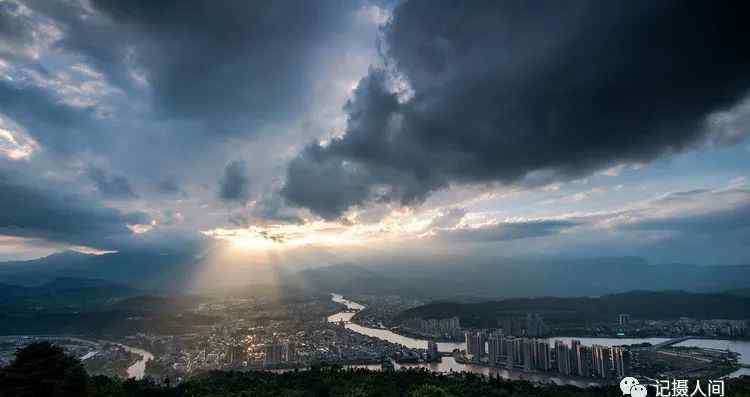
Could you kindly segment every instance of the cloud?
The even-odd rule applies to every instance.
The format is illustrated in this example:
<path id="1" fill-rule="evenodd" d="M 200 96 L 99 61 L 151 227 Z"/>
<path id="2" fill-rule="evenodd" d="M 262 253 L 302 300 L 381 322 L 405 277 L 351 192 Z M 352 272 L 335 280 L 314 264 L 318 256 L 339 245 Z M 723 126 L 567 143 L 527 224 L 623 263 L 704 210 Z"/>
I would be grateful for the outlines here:
<path id="1" fill-rule="evenodd" d="M 22 82 L 17 82 L 0 79 L 0 112 L 24 128 L 43 147 L 65 153 L 82 150 L 94 146 L 98 142 L 98 138 L 86 132 L 91 126 L 91 108 L 76 108 L 58 101 L 50 91 L 35 85 Z"/>
<path id="2" fill-rule="evenodd" d="M 106 0 L 90 1 L 90 8 L 73 3 L 54 4 L 34 0 L 31 7 L 59 23 L 64 35 L 56 45 L 72 53 L 80 53 L 124 90 L 138 91 L 145 85 L 153 96 L 157 110 L 166 117 L 210 123 L 217 132 L 232 134 L 250 132 L 265 122 L 277 122 L 303 109 L 312 98 L 311 94 L 322 48 L 348 29 L 351 20 L 362 3 L 358 1 L 346 2 L 327 0 L 313 2 L 283 1 L 239 2 L 161 1 L 156 4 L 148 0 L 123 2 Z"/>
<path id="3" fill-rule="evenodd" d="M 314 143 L 306 147 L 290 164 L 282 194 L 293 204 L 306 207 L 326 219 L 336 218 L 352 207 L 374 201 L 395 201 L 403 204 L 418 203 L 434 191 L 455 184 L 495 183 L 527 185 L 574 179 L 624 163 L 644 163 L 668 153 L 684 151 L 706 142 L 715 128 L 707 119 L 710 114 L 736 106 L 750 90 L 750 36 L 733 5 L 634 2 L 613 4 L 606 2 L 475 3 L 410 1 L 399 3 L 384 33 L 385 69 L 373 69 L 360 83 L 346 109 L 348 119 L 345 134 L 324 144 Z"/>
<path id="4" fill-rule="evenodd" d="M 291 223 L 300 223 L 303 221 L 298 212 L 290 208 L 286 204 L 284 198 L 276 194 L 266 194 L 254 203 L 251 213 L 254 217 L 265 221 Z"/>
<path id="5" fill-rule="evenodd" d="M 244 204 L 250 198 L 250 181 L 247 172 L 246 166 L 244 162 L 239 160 L 234 160 L 227 165 L 224 171 L 224 175 L 220 181 L 219 197 L 223 200 L 236 202 Z"/>
<path id="6" fill-rule="evenodd" d="M 33 44 L 32 23 L 27 16 L 22 15 L 20 4 L 14 1 L 8 1 L 0 3 L 0 38 L 2 38 L 0 45 L 0 55 L 14 55 Z"/>
<path id="7" fill-rule="evenodd" d="M 103 197 L 110 199 L 133 199 L 138 197 L 133 190 L 128 180 L 123 176 L 110 174 L 103 169 L 92 166 L 87 169 L 87 174 L 95 184 L 97 190 L 101 193 Z"/>
<path id="8" fill-rule="evenodd" d="M 454 227 L 459 224 L 464 217 L 468 213 L 465 209 L 457 207 L 458 208 L 451 208 L 443 212 L 432 220 L 428 228 L 450 228 Z"/>
<path id="9" fill-rule="evenodd" d="M 63 187 L 51 185 L 42 181 L 29 180 L 9 172 L 0 170 L 0 235 L 42 239 L 50 241 L 102 248 L 116 247 L 129 238 L 130 234 L 127 224 L 142 224 L 150 222 L 146 214 L 139 212 L 125 213 L 115 209 L 105 207 L 91 198 L 77 194 L 67 193 Z"/>
<path id="10" fill-rule="evenodd" d="M 533 221 L 510 222 L 502 222 L 474 227 L 441 228 L 434 231 L 436 238 L 440 240 L 455 242 L 494 242 L 514 240 L 555 235 L 566 229 L 576 226 L 576 222 L 561 220 L 531 220 Z"/>
<path id="11" fill-rule="evenodd" d="M 0 56 L 16 60 L 29 60 L 39 57 L 40 47 L 47 45 L 58 36 L 59 32 L 54 25 L 40 20 L 23 4 L 12 0 L 0 2 Z"/>
<path id="12" fill-rule="evenodd" d="M 673 193 L 654 201 L 646 211 L 640 211 L 625 222 L 621 227 L 630 230 L 673 231 L 692 234 L 716 234 L 718 239 L 718 233 L 741 231 L 743 229 L 750 230 L 750 189 L 736 188 L 732 188 L 724 190 L 708 190 L 704 189 Z"/>
<path id="13" fill-rule="evenodd" d="M 166 194 L 176 194 L 185 195 L 185 192 L 181 188 L 178 182 L 176 177 L 173 176 L 165 177 L 165 178 L 158 182 L 157 186 L 157 190 L 161 193 Z"/>

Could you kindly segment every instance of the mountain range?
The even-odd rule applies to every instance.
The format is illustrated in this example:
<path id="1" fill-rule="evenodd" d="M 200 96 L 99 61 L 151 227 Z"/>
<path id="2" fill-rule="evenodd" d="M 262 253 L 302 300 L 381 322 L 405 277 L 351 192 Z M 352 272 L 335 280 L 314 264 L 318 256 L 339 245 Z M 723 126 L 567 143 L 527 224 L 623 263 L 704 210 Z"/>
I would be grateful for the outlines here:
<path id="1" fill-rule="evenodd" d="M 713 292 L 735 290 L 737 294 L 750 290 L 750 266 L 705 266 L 689 264 L 669 264 L 653 265 L 640 258 L 630 257 L 584 259 L 544 258 L 533 259 L 499 258 L 471 261 L 460 258 L 442 258 L 434 263 L 409 262 L 340 264 L 297 270 L 288 268 L 280 273 L 275 286 L 254 286 L 257 291 L 271 290 L 302 291 L 321 293 L 336 292 L 348 294 L 394 294 L 431 299 L 449 299 L 457 301 L 477 301 L 499 298 L 555 296 L 559 297 L 604 295 L 636 290 L 683 290 L 693 292 Z M 200 266 L 190 256 L 167 253 L 116 253 L 101 255 L 88 255 L 75 252 L 65 252 L 34 260 L 0 263 L 0 283 L 18 286 L 36 286 L 56 280 L 58 286 L 66 279 L 93 279 L 147 291 L 183 292 Z M 7 291 L 14 289 L 6 286 Z"/>

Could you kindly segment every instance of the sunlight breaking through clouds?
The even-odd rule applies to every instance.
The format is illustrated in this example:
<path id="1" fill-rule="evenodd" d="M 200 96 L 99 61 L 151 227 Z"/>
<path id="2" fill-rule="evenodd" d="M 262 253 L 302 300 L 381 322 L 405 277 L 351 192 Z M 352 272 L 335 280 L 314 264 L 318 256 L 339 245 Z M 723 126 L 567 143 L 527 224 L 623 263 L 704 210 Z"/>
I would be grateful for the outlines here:
<path id="1" fill-rule="evenodd" d="M 5 121 L 3 117 L 0 117 L 0 154 L 1 154 L 12 160 L 19 160 L 27 158 L 33 154 L 39 147 L 35 140 L 18 130 L 13 128 L 11 124 Z"/>

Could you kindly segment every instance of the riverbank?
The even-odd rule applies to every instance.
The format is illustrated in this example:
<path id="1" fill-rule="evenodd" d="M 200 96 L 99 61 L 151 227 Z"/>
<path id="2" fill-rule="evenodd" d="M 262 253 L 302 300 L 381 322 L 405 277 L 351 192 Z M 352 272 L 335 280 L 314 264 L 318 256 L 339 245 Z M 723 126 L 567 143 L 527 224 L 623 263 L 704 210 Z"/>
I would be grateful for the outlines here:
<path id="1" fill-rule="evenodd" d="M 64 340 L 73 341 L 90 345 L 92 350 L 87 356 L 87 358 L 95 357 L 103 345 L 110 344 L 118 346 L 130 353 L 136 355 L 141 358 L 128 366 L 125 371 L 127 378 L 131 378 L 142 379 L 144 376 L 146 363 L 154 357 L 153 354 L 145 350 L 123 344 L 124 343 L 115 342 L 86 335 L 51 335 L 45 334 L 43 335 L 0 335 L 0 338 L 27 338 L 31 340 L 40 340 L 55 341 Z"/>
<path id="2" fill-rule="evenodd" d="M 523 375 L 550 376 L 549 372 L 519 369 L 517 368 L 509 369 L 505 366 L 500 366 L 492 365 L 488 363 L 472 361 L 463 354 L 454 354 L 454 359 L 459 363 L 467 365 L 475 365 L 493 369 L 504 370 L 513 373 L 519 374 L 519 377 L 523 377 Z M 591 385 L 597 385 L 602 386 L 610 384 L 615 384 L 620 380 L 613 380 L 609 381 L 597 378 L 592 378 L 555 374 L 555 377 L 569 382 L 584 383 Z"/>
<path id="3" fill-rule="evenodd" d="M 352 331 L 375 337 L 411 348 L 425 349 L 427 345 L 427 340 L 398 334 L 388 329 L 372 328 L 350 322 L 355 313 L 349 312 L 340 312 L 328 317 L 331 322 L 344 321 L 346 327 Z M 452 357 L 443 357 L 442 363 L 418 366 L 432 371 L 445 372 L 466 371 L 487 375 L 500 376 L 507 379 L 524 379 L 524 375 L 534 377 L 538 374 L 514 374 L 503 368 L 485 367 L 471 363 L 459 363 Z M 696 347 L 731 351 L 739 354 L 739 365 L 750 365 L 750 342 L 720 339 L 697 339 L 684 341 L 674 345 L 678 347 Z M 670 338 L 599 338 L 585 337 L 555 336 L 546 339 L 550 341 L 559 340 L 569 345 L 573 339 L 579 340 L 583 345 L 590 346 L 595 344 L 609 347 L 621 345 L 631 345 L 645 343 L 649 343 L 653 345 L 670 340 Z M 461 350 L 467 350 L 464 342 L 440 342 L 437 349 L 441 352 L 451 352 L 456 349 Z M 351 310 L 362 310 L 364 306 L 356 302 L 349 301 L 339 294 L 332 294 L 332 299 Z M 556 374 L 550 374 L 546 376 L 541 376 L 540 383 L 546 383 L 551 380 L 566 383 Z M 740 368 L 727 376 L 731 377 L 750 375 L 750 368 Z"/>
<path id="4" fill-rule="evenodd" d="M 569 339 L 593 339 L 597 338 L 606 339 L 637 340 L 662 339 L 666 340 L 684 337 L 686 335 L 649 335 L 645 336 L 633 335 L 624 336 L 612 335 L 602 335 L 580 334 L 576 335 L 570 334 L 556 334 L 557 335 L 545 338 L 553 339 L 558 339 L 562 338 Z M 402 328 L 398 326 L 393 327 L 384 327 L 379 329 L 387 329 L 397 334 L 405 337 L 432 340 L 437 342 L 456 343 L 463 342 L 459 340 L 441 337 L 436 337 L 432 335 Z M 690 335 L 688 340 L 711 340 L 735 342 L 750 342 L 750 338 L 744 337 L 725 337 L 697 335 L 697 336 Z M 357 313 L 349 320 L 355 324 L 365 327 L 372 327 L 372 325 L 358 321 Z"/>

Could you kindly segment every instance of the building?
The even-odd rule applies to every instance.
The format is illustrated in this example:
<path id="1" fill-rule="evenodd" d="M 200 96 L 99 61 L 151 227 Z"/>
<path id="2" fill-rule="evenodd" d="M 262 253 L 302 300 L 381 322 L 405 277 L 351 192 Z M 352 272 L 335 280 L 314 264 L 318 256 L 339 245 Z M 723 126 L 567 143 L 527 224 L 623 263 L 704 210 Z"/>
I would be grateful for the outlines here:
<path id="1" fill-rule="evenodd" d="M 516 345 L 515 342 L 515 338 L 509 337 L 511 338 L 503 338 L 503 343 L 505 354 L 505 358 L 506 368 L 511 369 L 513 368 L 515 354 L 514 353 L 514 349 Z"/>
<path id="2" fill-rule="evenodd" d="M 629 371 L 629 367 L 630 355 L 628 351 L 622 347 L 611 347 L 612 366 L 613 376 L 617 378 L 621 378 L 626 377 Z"/>
<path id="3" fill-rule="evenodd" d="M 501 359 L 505 356 L 503 355 L 504 339 L 502 333 L 494 333 L 487 337 L 487 352 L 490 365 L 498 365 L 501 363 Z"/>
<path id="4" fill-rule="evenodd" d="M 438 319 L 428 319 L 414 318 L 405 320 L 402 324 L 403 327 L 412 331 L 437 338 L 460 339 L 461 335 L 460 321 L 458 317 L 450 317 L 452 318 Z"/>
<path id="5" fill-rule="evenodd" d="M 390 372 L 395 371 L 395 366 L 391 359 L 385 356 L 381 358 L 381 370 L 385 372 Z"/>
<path id="6" fill-rule="evenodd" d="M 522 353 L 521 351 L 522 358 L 522 362 L 523 368 L 528 371 L 536 368 L 536 344 L 534 340 L 523 338 L 521 345 Z"/>
<path id="7" fill-rule="evenodd" d="M 287 362 L 297 362 L 299 359 L 295 343 L 291 342 L 286 345 L 286 356 L 285 358 Z"/>
<path id="8" fill-rule="evenodd" d="M 584 352 L 580 340 L 571 340 L 571 374 L 575 375 L 582 376 L 583 358 Z"/>
<path id="9" fill-rule="evenodd" d="M 601 378 L 608 379 L 613 377 L 613 370 L 611 349 L 607 347 L 599 345 L 592 345 L 592 376 Z"/>
<path id="10" fill-rule="evenodd" d="M 465 332 L 465 339 L 467 347 L 467 353 L 477 360 L 482 356 L 486 354 L 485 341 L 485 334 L 480 331 L 474 332 Z"/>
<path id="11" fill-rule="evenodd" d="M 628 324 L 630 320 L 630 315 L 628 314 L 619 314 L 618 319 L 618 323 L 620 326 L 624 326 Z"/>
<path id="12" fill-rule="evenodd" d="M 564 342 L 560 341 L 555 341 L 555 359 L 556 365 L 558 372 L 562 375 L 571 375 L 571 349 Z"/>
<path id="13" fill-rule="evenodd" d="M 507 317 L 502 317 L 497 320 L 499 325 L 502 329 L 504 334 L 510 336 L 517 336 L 519 337 L 525 335 L 523 330 L 524 326 L 524 322 L 523 318 L 509 316 Z"/>
<path id="14" fill-rule="evenodd" d="M 509 357 L 512 357 L 512 361 L 514 366 L 518 367 L 522 367 L 524 363 L 524 353 L 523 349 L 524 345 L 524 338 L 513 338 L 511 345 L 511 350 L 509 353 Z"/>
<path id="15" fill-rule="evenodd" d="M 428 341 L 427 350 L 427 355 L 429 360 L 432 361 L 437 361 L 440 357 L 440 355 L 437 342 L 432 341 Z"/>
<path id="16" fill-rule="evenodd" d="M 246 353 L 245 346 L 238 342 L 232 344 L 228 346 L 225 355 L 227 359 L 227 364 L 233 366 L 240 365 L 244 361 L 246 361 Z"/>
<path id="17" fill-rule="evenodd" d="M 546 326 L 540 315 L 536 314 L 537 313 L 531 314 L 527 314 L 525 330 L 525 335 L 531 337 L 542 337 L 546 335 Z"/>
<path id="18" fill-rule="evenodd" d="M 536 350 L 536 363 L 535 368 L 544 371 L 549 371 L 551 368 L 551 353 L 549 344 L 543 340 L 535 340 Z"/>
<path id="19" fill-rule="evenodd" d="M 264 364 L 269 365 L 277 364 L 282 363 L 285 359 L 286 345 L 274 343 L 266 345 L 264 349 L 265 357 Z"/>

